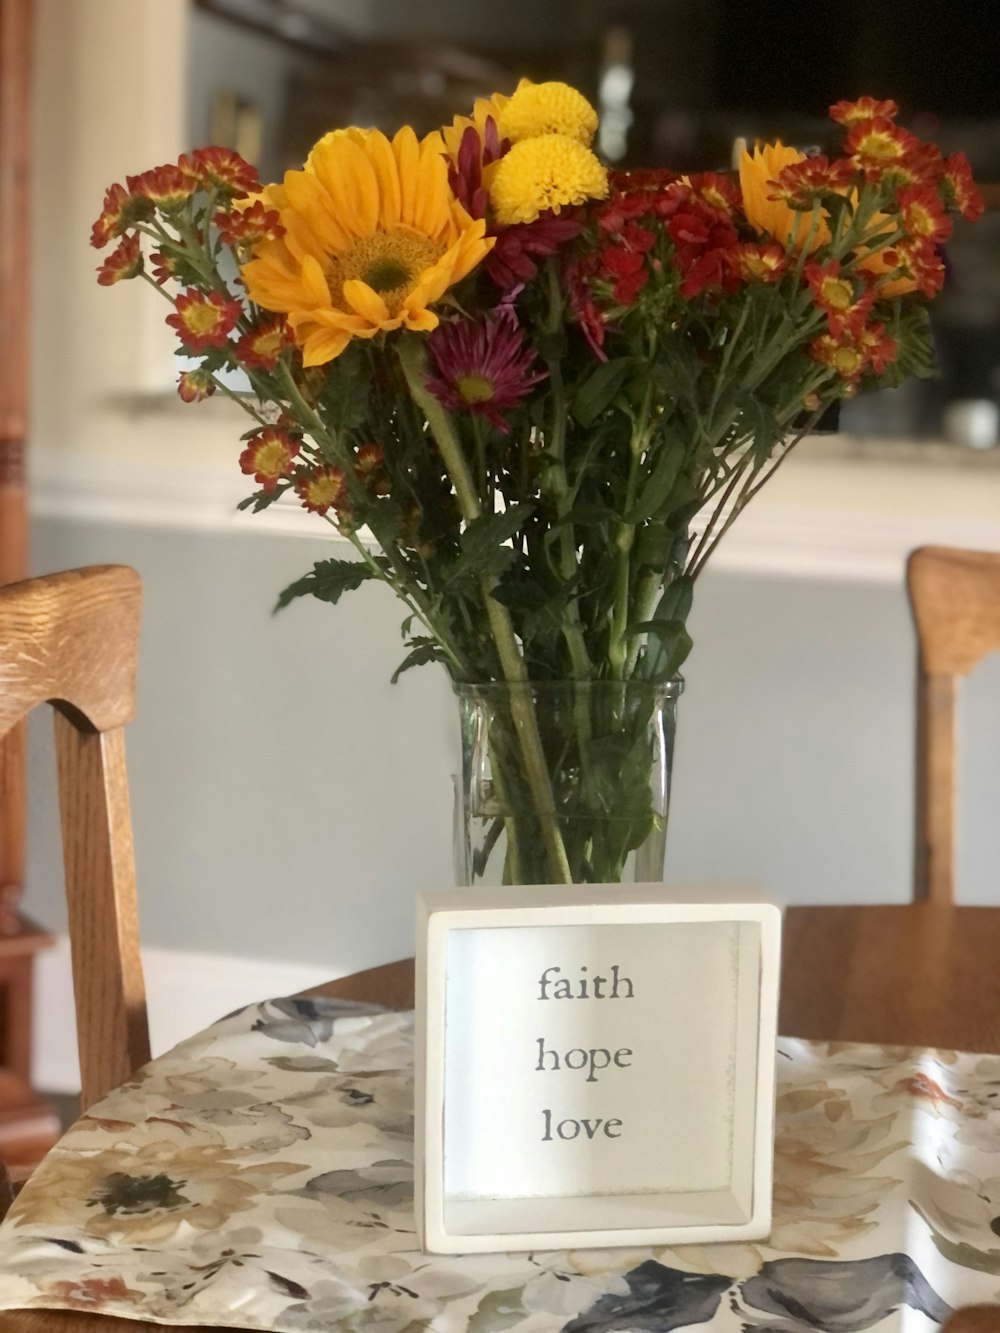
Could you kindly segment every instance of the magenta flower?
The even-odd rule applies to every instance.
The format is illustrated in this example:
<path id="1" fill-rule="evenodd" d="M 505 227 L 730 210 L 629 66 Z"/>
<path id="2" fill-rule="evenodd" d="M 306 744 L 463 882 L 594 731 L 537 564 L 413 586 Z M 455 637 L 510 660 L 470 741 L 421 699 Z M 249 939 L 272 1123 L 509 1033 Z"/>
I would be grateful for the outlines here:
<path id="1" fill-rule="evenodd" d="M 428 336 L 428 346 L 438 373 L 427 378 L 427 388 L 451 411 L 483 415 L 505 435 L 510 432 L 502 413 L 513 408 L 539 383 L 546 378 L 547 372 L 534 370 L 535 352 L 526 344 L 511 307 L 503 307 L 477 319 L 461 319 L 442 324 Z"/>
<path id="2" fill-rule="evenodd" d="M 484 269 L 495 284 L 509 298 L 538 273 L 538 260 L 553 256 L 565 245 L 582 233 L 582 223 L 575 217 L 546 212 L 530 223 L 497 228 L 495 245 L 484 261 Z"/>

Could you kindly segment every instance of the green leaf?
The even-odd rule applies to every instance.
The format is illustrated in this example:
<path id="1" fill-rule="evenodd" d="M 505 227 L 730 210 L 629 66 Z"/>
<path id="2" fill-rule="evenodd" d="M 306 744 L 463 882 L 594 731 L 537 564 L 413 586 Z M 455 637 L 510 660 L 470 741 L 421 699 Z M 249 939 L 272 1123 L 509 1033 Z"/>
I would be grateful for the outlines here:
<path id="1" fill-rule="evenodd" d="M 425 638 L 413 641 L 415 645 L 392 675 L 390 684 L 395 684 L 404 672 L 416 666 L 431 662 L 445 660 L 446 655 L 438 644 L 433 640 Z"/>
<path id="2" fill-rule="evenodd" d="M 646 659 L 648 666 L 644 674 L 648 679 L 662 682 L 670 679 L 675 675 L 691 650 L 693 643 L 682 621 L 656 619 L 633 624 L 626 632 L 629 637 L 646 634 L 651 641 Z"/>
<path id="3" fill-rule="evenodd" d="M 624 516 L 626 523 L 637 524 L 651 517 L 659 511 L 671 494 L 685 456 L 685 450 L 668 438 L 662 442 L 657 460 L 643 487 L 636 503 Z"/>
<path id="4" fill-rule="evenodd" d="M 692 606 L 694 586 L 693 581 L 688 575 L 682 575 L 671 581 L 665 589 L 658 604 L 654 617 L 655 621 L 677 621 L 683 625 L 686 621 Z"/>
<path id="5" fill-rule="evenodd" d="M 512 505 L 503 512 L 482 515 L 471 522 L 462 533 L 460 539 L 459 569 L 455 575 L 473 574 L 477 576 L 499 572 L 510 563 L 515 553 L 505 545 L 519 532 L 532 512 L 533 506 L 525 504 Z"/>
<path id="6" fill-rule="evenodd" d="M 636 367 L 636 358 L 623 357 L 601 363 L 584 379 L 577 389 L 573 399 L 572 412 L 578 423 L 588 429 L 610 405 Z"/>
<path id="7" fill-rule="evenodd" d="M 315 564 L 311 572 L 286 587 L 280 595 L 274 609 L 276 613 L 297 598 L 312 595 L 323 601 L 336 604 L 344 593 L 357 588 L 365 581 L 377 576 L 367 565 L 357 561 L 329 559 Z"/>

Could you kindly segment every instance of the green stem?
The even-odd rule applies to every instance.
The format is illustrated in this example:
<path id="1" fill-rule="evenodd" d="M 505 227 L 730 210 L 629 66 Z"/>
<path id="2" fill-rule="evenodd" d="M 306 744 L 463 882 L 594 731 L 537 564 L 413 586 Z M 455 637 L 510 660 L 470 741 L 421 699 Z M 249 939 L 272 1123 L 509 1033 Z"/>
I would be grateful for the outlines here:
<path id="1" fill-rule="evenodd" d="M 484 606 L 505 679 L 511 686 L 511 711 L 540 825 L 553 883 L 571 883 L 572 879 L 565 848 L 556 822 L 554 799 L 532 700 L 527 688 L 528 676 L 507 608 L 491 597 L 498 580 L 486 574 L 479 579 Z M 423 347 L 418 339 L 403 337 L 398 342 L 398 355 L 412 398 L 425 416 L 454 489 L 464 521 L 471 524 L 482 515 L 480 503 L 460 444 L 451 421 L 441 404 L 426 387 L 423 380 Z"/>

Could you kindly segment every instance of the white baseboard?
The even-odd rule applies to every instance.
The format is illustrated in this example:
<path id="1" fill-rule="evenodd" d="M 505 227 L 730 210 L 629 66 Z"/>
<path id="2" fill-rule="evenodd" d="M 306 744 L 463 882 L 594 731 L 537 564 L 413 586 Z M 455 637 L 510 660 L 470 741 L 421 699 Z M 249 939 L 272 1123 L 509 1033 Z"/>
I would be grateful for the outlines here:
<path id="1" fill-rule="evenodd" d="M 142 954 L 149 1008 L 152 1050 L 156 1056 L 241 1005 L 295 992 L 331 979 L 332 969 L 289 962 L 273 962 L 157 948 L 144 948 Z M 79 1079 L 68 937 L 60 937 L 53 948 L 38 953 L 35 972 L 33 1052 L 32 1070 L 34 1087 L 53 1092 L 79 1092 Z"/>

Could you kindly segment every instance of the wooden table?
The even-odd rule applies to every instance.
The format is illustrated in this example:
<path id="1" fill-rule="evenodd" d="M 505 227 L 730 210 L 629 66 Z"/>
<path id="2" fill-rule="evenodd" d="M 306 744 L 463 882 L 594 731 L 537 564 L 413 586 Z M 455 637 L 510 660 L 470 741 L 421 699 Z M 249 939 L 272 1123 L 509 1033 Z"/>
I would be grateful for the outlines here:
<path id="1" fill-rule="evenodd" d="M 956 908 L 921 904 L 893 906 L 789 908 L 785 916 L 779 1032 L 783 1035 L 822 1039 L 924 1046 L 1000 1053 L 1000 908 Z"/>
<path id="2" fill-rule="evenodd" d="M 791 908 L 786 912 L 779 1031 L 788 1036 L 1000 1052 L 1000 909 L 897 906 Z M 376 998 L 402 1009 L 413 1004 L 413 959 L 406 959 L 318 987 L 307 994 L 364 1000 Z M 139 1321 L 51 1311 L 0 1312 L 0 1333 L 147 1333 L 153 1325 Z M 1000 1308 L 982 1308 L 957 1317 L 947 1326 L 956 1333 L 1000 1333 Z"/>

